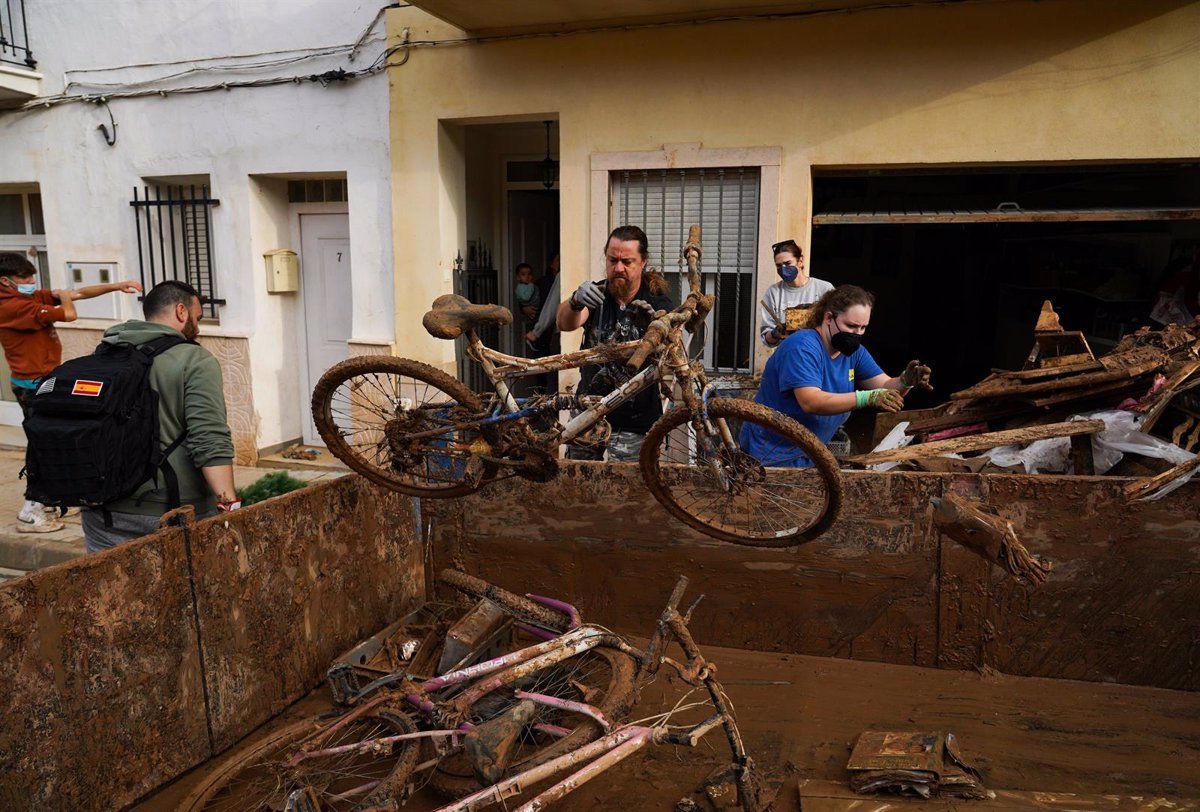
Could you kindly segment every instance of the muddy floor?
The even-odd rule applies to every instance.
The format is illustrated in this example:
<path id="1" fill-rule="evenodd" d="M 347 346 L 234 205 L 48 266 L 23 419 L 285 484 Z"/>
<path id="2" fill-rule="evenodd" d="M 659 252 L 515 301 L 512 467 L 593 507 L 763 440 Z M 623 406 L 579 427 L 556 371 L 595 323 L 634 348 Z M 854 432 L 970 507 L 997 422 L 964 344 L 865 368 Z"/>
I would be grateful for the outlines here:
<path id="1" fill-rule="evenodd" d="M 842 799 L 847 776 L 845 766 L 853 742 L 862 730 L 941 730 L 955 733 L 967 758 L 981 770 L 987 788 L 1004 791 L 996 801 L 951 804 L 994 809 L 1046 805 L 1053 808 L 1190 809 L 1200 797 L 1200 694 L 1138 687 L 948 671 L 824 658 L 707 648 L 734 705 L 752 756 L 770 770 L 780 790 L 776 810 L 799 810 L 800 786 L 805 785 L 805 810 L 882 809 L 890 805 Z M 623 764 L 569 796 L 558 809 L 669 810 L 692 791 L 725 756 L 723 739 L 714 733 L 698 750 L 660 749 Z M 135 809 L 145 812 L 174 809 L 212 764 L 192 771 Z M 647 690 L 633 716 L 648 716 L 674 704 L 684 690 L 663 677 Z M 290 709 L 275 725 L 318 710 L 328 700 L 323 688 Z M 417 812 L 438 807 L 438 801 L 422 792 L 404 807 Z M 1065 806 L 1035 793 L 1057 793 L 1072 800 Z M 925 804 L 901 802 L 909 808 Z"/>

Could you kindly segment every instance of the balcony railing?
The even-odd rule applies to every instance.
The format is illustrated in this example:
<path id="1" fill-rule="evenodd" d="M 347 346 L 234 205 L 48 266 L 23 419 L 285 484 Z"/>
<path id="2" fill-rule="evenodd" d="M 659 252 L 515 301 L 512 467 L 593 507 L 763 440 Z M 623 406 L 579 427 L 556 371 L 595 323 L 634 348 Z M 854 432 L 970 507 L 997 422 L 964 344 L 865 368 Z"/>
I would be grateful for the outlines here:
<path id="1" fill-rule="evenodd" d="M 37 64 L 30 49 L 24 0 L 0 0 L 0 62 L 21 66 L 31 69 L 35 68 Z"/>

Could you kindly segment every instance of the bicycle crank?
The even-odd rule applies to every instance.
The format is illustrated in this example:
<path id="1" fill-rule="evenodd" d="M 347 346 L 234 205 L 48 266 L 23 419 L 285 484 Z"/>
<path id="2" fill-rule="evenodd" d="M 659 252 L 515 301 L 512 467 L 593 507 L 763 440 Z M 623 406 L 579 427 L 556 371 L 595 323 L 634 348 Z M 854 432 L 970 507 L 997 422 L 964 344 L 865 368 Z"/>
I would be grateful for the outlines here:
<path id="1" fill-rule="evenodd" d="M 543 447 L 525 443 L 517 443 L 504 447 L 502 457 L 484 457 L 488 462 L 513 469 L 517 475 L 535 482 L 547 482 L 552 480 L 559 474 L 559 460 Z"/>

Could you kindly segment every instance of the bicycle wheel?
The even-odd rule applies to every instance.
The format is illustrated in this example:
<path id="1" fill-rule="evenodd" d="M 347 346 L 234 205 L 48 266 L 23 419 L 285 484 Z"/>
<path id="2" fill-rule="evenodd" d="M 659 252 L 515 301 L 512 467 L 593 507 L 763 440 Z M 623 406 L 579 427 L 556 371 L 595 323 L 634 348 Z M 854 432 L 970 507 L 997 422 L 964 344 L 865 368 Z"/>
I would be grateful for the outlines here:
<path id="1" fill-rule="evenodd" d="M 416 763 L 419 747 L 416 740 L 401 741 L 393 745 L 330 756 L 315 756 L 289 768 L 284 762 L 300 749 L 311 751 L 417 731 L 416 727 L 404 713 L 381 707 L 356 719 L 339 729 L 325 734 L 341 717 L 323 720 L 316 716 L 306 718 L 276 731 L 246 753 L 236 755 L 224 763 L 185 799 L 180 808 L 191 812 L 252 811 L 282 810 L 289 794 L 298 789 L 310 788 L 321 802 L 320 809 L 340 812 L 369 808 L 399 797 Z"/>
<path id="2" fill-rule="evenodd" d="M 515 619 L 555 631 L 565 631 L 569 624 L 569 620 L 564 613 L 502 589 L 483 580 L 453 569 L 444 569 L 439 576 L 439 580 L 458 591 L 476 599 L 487 599 L 498 606 Z"/>
<path id="3" fill-rule="evenodd" d="M 711 400 L 707 409 L 711 420 L 725 419 L 736 444 L 742 425 L 751 424 L 769 431 L 790 448 L 762 462 L 740 449 L 727 450 L 718 437 L 699 436 L 688 428 L 694 413 L 682 407 L 669 411 L 650 428 L 640 453 L 641 472 L 652 494 L 674 517 L 714 538 L 748 546 L 769 547 L 794 546 L 819 536 L 832 524 L 841 509 L 842 494 L 837 460 L 811 432 L 794 420 L 762 405 L 739 399 L 725 398 Z M 814 466 L 804 469 L 793 468 L 797 459 L 807 457 Z"/>
<path id="4" fill-rule="evenodd" d="M 330 368 L 315 385 L 312 400 L 313 419 L 323 441 L 334 455 L 353 470 L 387 488 L 412 495 L 435 497 L 459 496 L 479 489 L 491 472 L 475 451 L 486 444 L 479 430 L 468 425 L 483 413 L 482 401 L 470 389 L 452 377 L 428 365 L 408 359 L 368 356 L 349 359 Z M 413 438 L 409 435 L 434 431 L 430 436 Z M 453 428 L 456 423 L 467 423 L 465 427 Z"/>
<path id="5" fill-rule="evenodd" d="M 466 720 L 478 726 L 506 712 L 517 702 L 514 691 L 519 690 L 587 703 L 600 709 L 614 726 L 624 721 L 634 700 L 636 663 L 630 656 L 614 649 L 597 647 L 505 685 L 477 700 L 470 708 Z M 527 724 L 509 758 L 505 774 L 510 775 L 543 763 L 599 738 L 604 732 L 600 724 L 590 717 L 539 705 L 534 718 Z M 430 786 L 449 798 L 459 798 L 483 788 L 468 757 L 460 753 L 442 760 L 430 775 Z M 565 729 L 565 735 L 556 736 L 533 729 L 537 724 Z"/>

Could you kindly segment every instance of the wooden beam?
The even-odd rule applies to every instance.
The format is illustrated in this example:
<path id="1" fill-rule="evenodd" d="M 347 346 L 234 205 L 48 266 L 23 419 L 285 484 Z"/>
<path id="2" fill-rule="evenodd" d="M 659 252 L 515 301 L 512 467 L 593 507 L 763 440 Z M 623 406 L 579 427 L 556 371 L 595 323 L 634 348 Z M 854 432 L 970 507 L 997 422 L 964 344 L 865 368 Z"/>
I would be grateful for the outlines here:
<path id="1" fill-rule="evenodd" d="M 1181 207 L 1082 210 L 977 210 L 926 212 L 895 212 L 891 211 L 822 213 L 813 216 L 813 225 L 818 226 L 844 224 L 996 223 L 1001 222 L 1103 222 L 1200 220 L 1200 209 Z"/>
<path id="2" fill-rule="evenodd" d="M 1140 427 L 1140 432 L 1149 433 L 1173 398 L 1179 388 L 1200 369 L 1200 360 L 1193 360 L 1183 364 L 1167 381 L 1161 389 L 1145 404 L 1137 411 L 1145 411 L 1146 415 Z"/>
<path id="3" fill-rule="evenodd" d="M 1133 501 L 1145 498 L 1157 492 L 1167 485 L 1192 471 L 1200 466 L 1200 454 L 1191 459 L 1175 466 L 1153 477 L 1136 480 L 1125 488 L 1124 494 L 1127 501 Z"/>
<path id="4" fill-rule="evenodd" d="M 1008 401 L 978 406 L 974 403 L 960 412 L 912 421 L 904 434 L 932 433 L 948 429 L 1024 415 L 1035 415 L 1037 411 L 1026 404 Z"/>
<path id="5" fill-rule="evenodd" d="M 1016 371 L 996 369 L 992 370 L 993 375 L 988 378 L 1003 380 L 1015 380 L 1026 381 L 1053 378 L 1060 378 L 1072 375 L 1101 371 L 1107 369 L 1099 362 L 1091 359 L 1074 364 L 1049 367 L 1041 367 Z M 1048 361 L 1059 359 L 1044 359 Z M 985 378 L 980 384 L 989 379 Z"/>
<path id="6" fill-rule="evenodd" d="M 927 443 L 911 445 L 903 448 L 846 457 L 847 462 L 865 466 L 888 462 L 894 462 L 955 453 L 984 450 L 1000 446 L 1017 444 L 1021 445 L 1042 439 L 1097 433 L 1106 427 L 1102 420 L 1080 420 L 965 436 Z"/>
<path id="7" fill-rule="evenodd" d="M 1165 357 L 1160 352 L 1156 356 L 1128 366 L 1112 366 L 1100 371 L 1061 378 L 1024 383 L 1020 380 L 1005 380 L 1001 378 L 986 381 L 950 395 L 952 400 L 992 397 L 1020 397 L 1034 393 L 1059 393 L 1068 390 L 1084 390 L 1091 387 L 1136 377 L 1155 370 L 1163 365 Z"/>

